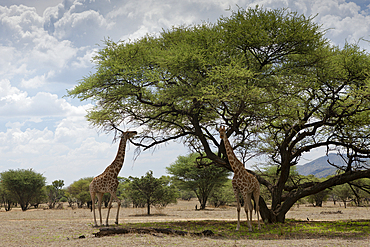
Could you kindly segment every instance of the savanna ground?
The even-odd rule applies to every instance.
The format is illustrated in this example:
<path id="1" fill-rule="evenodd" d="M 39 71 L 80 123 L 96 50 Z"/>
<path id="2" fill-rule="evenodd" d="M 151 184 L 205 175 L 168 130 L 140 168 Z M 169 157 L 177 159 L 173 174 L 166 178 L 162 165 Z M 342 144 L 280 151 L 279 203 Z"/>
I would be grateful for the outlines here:
<path id="1" fill-rule="evenodd" d="M 16 207 L 9 212 L 0 209 L 0 246 L 130 246 L 281 246 L 370 246 L 370 208 L 364 207 L 345 207 L 328 202 L 322 207 L 312 207 L 308 205 L 295 206 L 287 215 L 287 224 L 262 224 L 262 229 L 258 231 L 255 214 L 253 223 L 254 229 L 253 233 L 248 232 L 244 212 L 242 212 L 242 222 L 240 231 L 236 233 L 236 207 L 211 208 L 201 211 L 195 209 L 196 201 L 178 201 L 176 205 L 171 205 L 163 209 L 152 209 L 153 216 L 145 216 L 146 209 L 124 208 L 120 209 L 119 227 L 130 228 L 145 228 L 149 227 L 168 228 L 190 232 L 201 232 L 205 230 L 210 230 L 215 234 L 210 237 L 195 236 L 189 235 L 184 236 L 170 235 L 159 233 L 144 234 L 134 233 L 101 237 L 95 237 L 94 233 L 99 232 L 99 228 L 93 227 L 93 216 L 89 209 L 72 209 L 65 204 L 63 209 L 42 209 L 47 206 L 42 204 L 40 209 L 33 209 L 23 212 Z M 111 211 L 109 224 L 113 224 L 115 219 L 116 206 Z M 107 210 L 103 208 L 103 224 L 106 214 Z"/>

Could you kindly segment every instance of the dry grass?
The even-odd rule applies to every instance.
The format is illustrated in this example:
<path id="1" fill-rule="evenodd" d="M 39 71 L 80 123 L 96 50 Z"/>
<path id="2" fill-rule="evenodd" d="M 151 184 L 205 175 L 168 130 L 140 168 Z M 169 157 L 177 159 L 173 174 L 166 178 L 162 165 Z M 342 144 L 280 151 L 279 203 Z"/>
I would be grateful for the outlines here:
<path id="1" fill-rule="evenodd" d="M 351 235 L 346 237 L 334 235 L 329 238 L 327 234 L 322 236 L 308 234 L 306 240 L 291 233 L 289 239 L 281 239 L 272 236 L 271 240 L 266 240 L 266 237 L 260 238 L 251 235 L 246 232 L 246 226 L 242 225 L 240 236 L 233 239 L 225 236 L 214 238 L 170 236 L 161 234 L 148 235 L 139 234 L 119 235 L 100 238 L 95 238 L 93 234 L 100 230 L 92 226 L 92 214 L 89 209 L 77 209 L 73 210 L 65 205 L 64 210 L 55 210 L 33 209 L 23 212 L 19 209 L 12 209 L 9 213 L 0 209 L 0 240 L 1 246 L 85 246 L 90 244 L 108 246 L 174 246 L 266 246 L 368 246 L 369 238 L 359 238 L 359 235 Z M 168 222 L 209 220 L 207 224 L 215 224 L 219 221 L 233 221 L 228 224 L 235 228 L 236 209 L 232 207 L 222 208 L 212 208 L 202 211 L 195 211 L 196 201 L 179 201 L 178 205 L 172 205 L 163 209 L 152 209 L 153 216 L 145 216 L 146 209 L 123 208 L 120 212 L 120 222 L 123 226 L 137 223 L 160 222 Z M 370 209 L 363 207 L 359 208 L 353 207 L 346 208 L 333 205 L 329 203 L 320 208 L 315 208 L 302 205 L 299 208 L 295 207 L 287 214 L 287 218 L 299 220 L 305 220 L 309 218 L 310 222 L 317 221 L 358 220 L 370 220 Z M 109 223 L 113 224 L 116 211 L 113 207 Z M 165 226 L 174 227 L 175 223 L 164 223 Z M 103 209 L 103 222 L 107 210 Z M 242 214 L 244 221 L 246 214 Z M 85 235 L 83 239 L 78 238 Z M 314 227 L 311 222 L 310 227 Z"/>

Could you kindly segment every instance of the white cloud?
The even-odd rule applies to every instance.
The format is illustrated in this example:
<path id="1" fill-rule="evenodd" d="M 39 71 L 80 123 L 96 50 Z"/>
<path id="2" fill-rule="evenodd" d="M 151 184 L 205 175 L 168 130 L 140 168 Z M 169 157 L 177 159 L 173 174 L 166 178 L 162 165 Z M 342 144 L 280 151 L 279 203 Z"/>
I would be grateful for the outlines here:
<path id="1" fill-rule="evenodd" d="M 21 85 L 22 87 L 29 88 L 38 88 L 46 84 L 46 79 L 54 74 L 54 73 L 53 69 L 52 71 L 49 71 L 48 75 L 42 74 L 44 75 L 38 75 L 32 78 L 27 80 L 24 78 L 22 78 Z"/>
<path id="2" fill-rule="evenodd" d="M 0 103 L 2 99 L 7 99 L 5 98 L 12 97 L 13 95 L 17 95 L 20 94 L 20 90 L 18 88 L 11 86 L 10 81 L 6 79 L 2 79 L 4 80 L 0 80 Z"/>
<path id="3" fill-rule="evenodd" d="M 0 70 L 0 75 L 6 76 L 10 80 L 14 80 L 17 84 L 22 83 L 21 87 L 28 88 L 40 87 L 45 84 L 53 82 L 53 78 L 61 74 L 63 70 L 69 68 L 74 61 L 79 61 L 80 48 L 76 47 L 71 40 L 65 39 L 59 39 L 48 32 L 44 29 L 45 19 L 37 14 L 34 8 L 14 5 L 8 8 L 6 7 L 0 7 L 0 51 L 2 55 L 0 59 L 0 64 L 4 69 Z"/>
<path id="4" fill-rule="evenodd" d="M 73 106 L 63 98 L 59 98 L 56 94 L 52 94 L 48 92 L 39 92 L 34 96 L 30 97 L 27 93 L 22 91 L 15 87 L 11 86 L 9 80 L 0 80 L 0 116 L 5 117 L 46 117 L 57 116 L 61 117 L 70 116 L 82 116 L 86 115 L 86 110 L 93 106 L 89 104 L 81 106 Z"/>

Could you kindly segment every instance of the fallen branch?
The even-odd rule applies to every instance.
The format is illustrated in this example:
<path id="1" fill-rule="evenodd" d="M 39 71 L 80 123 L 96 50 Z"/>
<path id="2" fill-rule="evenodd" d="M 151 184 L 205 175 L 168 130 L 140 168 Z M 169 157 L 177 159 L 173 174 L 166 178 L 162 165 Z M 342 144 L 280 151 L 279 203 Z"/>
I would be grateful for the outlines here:
<path id="1" fill-rule="evenodd" d="M 175 230 L 168 228 L 120 228 L 116 227 L 112 228 L 107 227 L 105 228 L 101 228 L 99 232 L 95 233 L 95 237 L 100 237 L 118 234 L 127 234 L 131 233 L 146 234 L 152 234 L 156 233 L 171 234 L 183 236 L 187 235 L 204 236 L 212 236 L 215 234 L 210 230 L 205 230 L 199 233 L 191 233 L 184 231 L 179 230 Z"/>

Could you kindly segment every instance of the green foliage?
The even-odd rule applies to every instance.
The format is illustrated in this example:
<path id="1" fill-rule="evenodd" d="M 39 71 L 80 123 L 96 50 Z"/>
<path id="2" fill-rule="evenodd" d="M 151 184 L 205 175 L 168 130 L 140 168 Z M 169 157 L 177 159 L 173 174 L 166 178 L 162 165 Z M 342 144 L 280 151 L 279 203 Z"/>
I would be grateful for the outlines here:
<path id="1" fill-rule="evenodd" d="M 131 180 L 129 178 L 119 177 L 119 184 L 117 190 L 117 195 L 118 197 L 121 201 L 121 206 L 124 207 L 129 207 L 131 203 L 132 204 L 134 203 L 130 197 L 129 195 L 130 187 Z"/>
<path id="2" fill-rule="evenodd" d="M 181 189 L 194 191 L 200 203 L 201 209 L 205 209 L 207 201 L 210 195 L 215 187 L 221 187 L 224 183 L 228 181 L 229 171 L 222 167 L 218 167 L 210 164 L 210 160 L 203 160 L 203 162 L 208 162 L 208 164 L 206 163 L 199 167 L 197 163 L 197 158 L 200 158 L 199 154 L 193 153 L 186 156 L 179 156 L 175 162 L 166 168 L 168 174 L 171 174 L 175 185 Z"/>
<path id="3" fill-rule="evenodd" d="M 163 30 L 159 36 L 153 37 L 148 35 L 136 41 L 116 43 L 107 39 L 104 46 L 93 59 L 96 64 L 96 72 L 82 79 L 76 87 L 68 92 L 69 96 L 97 102 L 96 107 L 89 112 L 87 118 L 93 125 L 111 130 L 111 124 L 119 125 L 123 119 L 130 119 L 143 126 L 143 130 L 140 134 L 144 142 L 149 142 L 148 147 L 166 140 L 183 137 L 188 134 L 192 141 L 198 142 L 194 128 L 199 125 L 208 129 L 204 134 L 209 137 L 217 122 L 231 125 L 229 117 L 235 113 L 236 120 L 243 116 L 248 124 L 250 118 L 249 113 L 255 116 L 257 108 L 263 111 L 264 107 L 257 107 L 266 100 L 263 91 L 275 85 L 277 75 L 311 63 L 309 59 L 310 53 L 325 43 L 318 25 L 303 16 L 283 10 L 265 10 L 261 8 L 244 10 L 240 8 L 228 18 L 220 18 L 216 24 L 204 23 L 199 25 L 175 27 L 169 30 Z M 161 131 L 162 137 L 156 137 L 148 134 Z M 303 56 L 300 60 L 296 57 L 297 53 Z M 267 75 L 274 75 L 271 79 Z"/>
<path id="4" fill-rule="evenodd" d="M 351 199 L 353 194 L 350 188 L 349 184 L 341 184 L 343 185 L 338 185 L 334 187 L 333 192 L 343 203 L 345 208 L 347 207 L 347 202 Z"/>
<path id="5" fill-rule="evenodd" d="M 75 199 L 77 202 L 78 207 L 82 207 L 85 203 L 91 200 L 91 197 L 89 191 L 89 185 L 94 177 L 89 177 L 87 178 L 82 178 L 77 181 L 74 182 L 67 188 L 68 194 L 66 194 L 68 201 L 71 201 L 70 206 Z"/>
<path id="6" fill-rule="evenodd" d="M 23 211 L 27 210 L 31 204 L 38 204 L 43 198 L 43 188 L 45 185 L 46 178 L 41 174 L 35 172 L 31 169 L 27 170 L 23 169 L 16 170 L 11 170 L 1 173 L 1 188 L 7 192 L 5 193 L 15 201 L 19 203 Z"/>
<path id="7" fill-rule="evenodd" d="M 193 198 L 196 198 L 196 194 L 194 193 L 195 192 L 187 189 L 183 190 L 185 189 L 179 189 L 180 197 L 182 200 L 186 200 L 189 201 Z"/>
<path id="8" fill-rule="evenodd" d="M 213 205 L 215 207 L 224 206 L 229 204 L 233 202 L 235 202 L 235 197 L 232 185 L 232 180 L 229 179 L 227 182 L 220 186 L 217 186 L 215 187 L 210 195 L 209 199 L 209 203 Z"/>
<path id="9" fill-rule="evenodd" d="M 64 191 L 64 195 L 63 199 L 64 197 L 67 202 L 68 202 L 69 206 L 69 207 L 73 207 L 74 203 L 76 202 L 76 198 L 69 192 L 68 193 L 69 186 L 65 192 Z"/>
<path id="10" fill-rule="evenodd" d="M 170 203 L 175 203 L 178 195 L 176 188 L 172 185 L 170 185 L 170 179 L 165 176 L 158 178 L 153 177 L 153 171 L 148 171 L 145 176 L 140 177 L 142 178 L 130 177 L 131 182 L 129 184 L 128 196 L 132 199 L 134 205 L 138 206 L 142 206 L 146 205 L 147 209 L 147 214 L 150 215 L 150 207 L 153 206 L 165 207 Z"/>
<path id="11" fill-rule="evenodd" d="M 68 201 L 67 197 L 64 196 L 58 201 L 63 202 L 68 202 Z"/>
<path id="12" fill-rule="evenodd" d="M 328 201 L 327 200 L 329 196 L 330 190 L 328 189 L 324 190 L 323 190 L 315 194 L 308 196 L 308 202 L 313 204 L 315 206 L 322 207 L 322 203 L 326 201 Z"/>
<path id="13" fill-rule="evenodd" d="M 62 180 L 56 180 L 52 182 L 52 185 L 47 185 L 46 188 L 46 192 L 48 199 L 48 205 L 50 209 L 54 208 L 55 207 L 55 203 L 59 201 L 63 196 L 63 192 L 62 188 L 64 185 L 64 181 Z"/>

